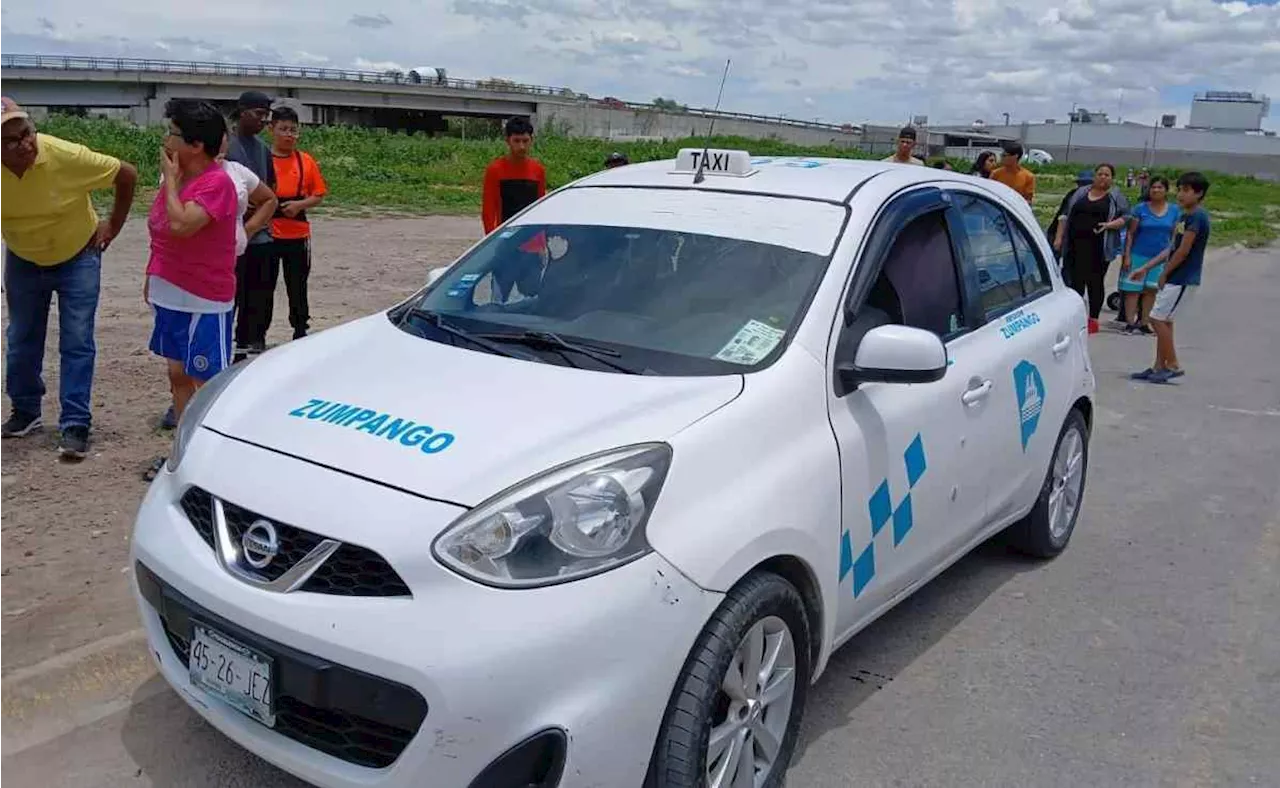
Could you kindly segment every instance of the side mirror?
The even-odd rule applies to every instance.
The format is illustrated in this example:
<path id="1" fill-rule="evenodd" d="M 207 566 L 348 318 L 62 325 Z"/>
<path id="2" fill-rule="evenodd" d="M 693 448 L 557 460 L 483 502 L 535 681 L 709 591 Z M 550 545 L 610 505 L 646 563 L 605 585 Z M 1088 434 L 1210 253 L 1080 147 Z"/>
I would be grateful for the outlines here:
<path id="1" fill-rule="evenodd" d="M 845 394 L 863 383 L 874 382 L 904 384 L 934 382 L 943 378 L 947 370 L 946 348 L 939 337 L 931 331 L 894 324 L 871 328 L 858 343 L 852 359 L 843 358 L 837 353 L 836 372 Z"/>
<path id="2" fill-rule="evenodd" d="M 448 269 L 448 266 L 443 266 L 432 269 L 428 272 L 427 281 L 427 285 L 432 285 L 444 275 Z"/>

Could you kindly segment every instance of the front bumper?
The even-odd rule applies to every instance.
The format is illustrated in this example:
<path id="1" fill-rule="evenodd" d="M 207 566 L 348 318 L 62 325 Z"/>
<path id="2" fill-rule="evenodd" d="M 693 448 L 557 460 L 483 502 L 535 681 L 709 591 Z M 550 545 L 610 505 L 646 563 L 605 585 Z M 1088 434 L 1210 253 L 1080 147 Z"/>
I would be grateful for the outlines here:
<path id="1" fill-rule="evenodd" d="M 529 753 L 518 746 L 532 738 L 564 753 L 560 786 L 641 785 L 669 693 L 696 635 L 723 597 L 699 590 L 656 553 L 597 577 L 534 591 L 499 590 L 475 584 L 439 566 L 429 555 L 430 541 L 460 510 L 206 432 L 194 439 L 178 472 L 157 477 L 139 511 L 133 542 L 136 590 L 148 641 L 165 678 L 194 709 L 236 742 L 278 766 L 324 788 L 395 786 L 466 788 L 495 760 L 518 761 Z M 267 517 L 363 545 L 383 556 L 403 577 L 412 597 L 352 597 L 309 592 L 276 593 L 249 585 L 226 571 L 179 506 L 180 497 L 193 484 Z M 191 685 L 182 650 L 193 617 L 267 654 L 277 665 L 277 725 L 272 730 Z"/>

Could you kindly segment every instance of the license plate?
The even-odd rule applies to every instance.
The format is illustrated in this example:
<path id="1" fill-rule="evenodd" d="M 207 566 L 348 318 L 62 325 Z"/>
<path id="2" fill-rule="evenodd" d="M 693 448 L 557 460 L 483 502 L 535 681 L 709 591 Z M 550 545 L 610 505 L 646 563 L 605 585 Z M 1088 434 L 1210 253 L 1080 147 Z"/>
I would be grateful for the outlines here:
<path id="1" fill-rule="evenodd" d="M 271 659 L 221 633 L 198 624 L 193 625 L 189 664 L 190 679 L 193 684 L 268 726 L 274 726 L 275 717 L 272 701 L 274 686 Z"/>

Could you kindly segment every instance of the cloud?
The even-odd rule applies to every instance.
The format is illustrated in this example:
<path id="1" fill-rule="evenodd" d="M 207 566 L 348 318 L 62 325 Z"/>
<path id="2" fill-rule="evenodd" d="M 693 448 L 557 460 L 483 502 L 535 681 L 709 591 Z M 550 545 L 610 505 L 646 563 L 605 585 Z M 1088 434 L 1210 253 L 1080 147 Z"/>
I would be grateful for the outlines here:
<path id="1" fill-rule="evenodd" d="M 483 20 L 511 20 L 523 25 L 530 11 L 525 5 L 505 0 L 453 0 L 451 8 L 454 13 L 463 16 L 473 17 Z"/>
<path id="2" fill-rule="evenodd" d="M 376 15 L 366 15 L 356 14 L 351 16 L 347 23 L 351 26 L 372 29 L 380 29 L 389 27 L 393 25 L 392 21 L 385 13 L 380 13 Z"/>
<path id="3" fill-rule="evenodd" d="M 361 57 L 357 57 L 353 62 L 353 67 L 358 70 L 382 72 L 387 71 L 398 71 L 407 72 L 409 69 L 398 62 L 382 60 L 371 60 Z"/>
<path id="4" fill-rule="evenodd" d="M 1273 95 L 1273 119 L 1280 113 L 1280 5 L 1243 0 L 1172 0 L 1143 6 L 1124 0 L 1065 0 L 1039 5 L 1012 0 L 815 0 L 798 5 L 768 0 L 385 0 L 357 12 L 339 0 L 313 0 L 304 16 L 254 0 L 225 0 L 212 6 L 177 6 L 161 17 L 144 0 L 97 0 L 91 21 L 73 0 L 9 0 L 4 7 L 5 52 L 147 57 L 253 63 L 352 64 L 384 68 L 427 61 L 463 78 L 497 77 L 643 101 L 658 94 L 695 106 L 712 105 L 726 58 L 733 62 L 722 105 L 727 109 L 764 114 L 819 115 L 833 121 L 898 123 L 914 114 L 927 114 L 934 123 L 993 119 L 1008 111 L 1014 120 L 1064 119 L 1073 102 L 1119 117 L 1150 123 L 1171 110 L 1186 120 L 1192 93 L 1204 89 L 1251 90 Z M 377 49 L 351 28 L 378 32 Z"/>

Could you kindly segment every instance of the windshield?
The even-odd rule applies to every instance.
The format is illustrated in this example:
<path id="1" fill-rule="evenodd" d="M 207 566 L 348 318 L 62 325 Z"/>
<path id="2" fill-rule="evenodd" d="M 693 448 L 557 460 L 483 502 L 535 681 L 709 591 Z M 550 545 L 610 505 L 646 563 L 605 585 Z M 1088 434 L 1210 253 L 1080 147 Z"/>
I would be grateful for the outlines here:
<path id="1" fill-rule="evenodd" d="M 517 224 L 496 232 L 453 267 L 413 307 L 448 320 L 450 326 L 490 340 L 513 341 L 520 335 L 551 333 L 568 342 L 611 353 L 610 358 L 630 371 L 674 375 L 721 374 L 748 371 L 773 361 L 800 319 L 823 272 L 843 220 L 843 209 L 825 204 L 754 196 L 683 192 L 659 193 L 648 211 L 640 190 L 580 189 L 598 200 L 613 201 L 612 215 L 626 214 L 628 222 L 596 223 L 601 207 L 563 204 L 553 211 L 532 211 Z M 521 356 L 593 369 L 611 368 L 579 352 L 567 357 L 565 346 L 542 341 L 518 349 Z M 484 347 L 452 338 L 439 340 L 484 352 Z M 691 205 L 677 205 L 680 201 L 697 203 L 704 216 L 690 218 Z M 789 212 L 784 231 L 767 229 Z M 730 205 L 706 205 L 711 198 L 731 197 Z M 797 227 L 797 208 L 813 210 L 798 217 L 810 227 Z M 574 221 L 537 221 L 538 215 L 557 220 L 572 213 Z M 772 237 L 791 241 L 791 246 L 768 242 Z"/>

